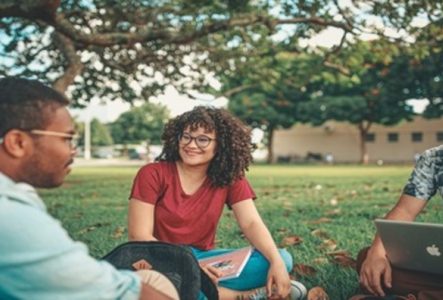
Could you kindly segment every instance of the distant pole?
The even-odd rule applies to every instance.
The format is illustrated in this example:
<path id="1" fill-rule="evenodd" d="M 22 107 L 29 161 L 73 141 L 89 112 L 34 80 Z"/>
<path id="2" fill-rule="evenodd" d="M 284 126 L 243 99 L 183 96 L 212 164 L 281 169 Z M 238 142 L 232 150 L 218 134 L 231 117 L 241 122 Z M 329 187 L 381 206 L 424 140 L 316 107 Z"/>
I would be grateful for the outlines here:
<path id="1" fill-rule="evenodd" d="M 84 157 L 87 161 L 88 160 L 91 158 L 91 123 L 89 119 L 85 121 L 84 132 Z"/>

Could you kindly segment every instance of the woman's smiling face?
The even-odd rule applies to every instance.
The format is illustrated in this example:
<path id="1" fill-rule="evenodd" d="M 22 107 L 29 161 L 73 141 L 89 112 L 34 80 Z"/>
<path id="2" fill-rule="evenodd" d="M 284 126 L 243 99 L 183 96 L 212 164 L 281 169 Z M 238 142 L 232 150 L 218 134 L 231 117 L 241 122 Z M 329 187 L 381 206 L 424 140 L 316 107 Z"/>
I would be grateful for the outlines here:
<path id="1" fill-rule="evenodd" d="M 202 165 L 209 165 L 212 159 L 214 158 L 216 149 L 216 135 L 215 131 L 206 131 L 203 127 L 199 127 L 192 132 L 189 126 L 184 129 L 184 130 L 179 139 L 179 154 L 181 159 L 184 164 L 193 166 Z"/>

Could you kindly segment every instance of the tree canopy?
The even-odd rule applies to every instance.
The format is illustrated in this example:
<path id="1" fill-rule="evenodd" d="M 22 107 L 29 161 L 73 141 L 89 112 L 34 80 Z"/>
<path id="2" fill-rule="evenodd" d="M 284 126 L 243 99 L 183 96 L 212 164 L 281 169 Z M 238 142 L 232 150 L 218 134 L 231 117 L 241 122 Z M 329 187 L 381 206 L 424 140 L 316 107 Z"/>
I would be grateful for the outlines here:
<path id="1" fill-rule="evenodd" d="M 302 102 L 298 107 L 298 114 L 301 122 L 308 122 L 314 125 L 320 125 L 329 120 L 335 120 L 354 124 L 358 129 L 360 134 L 361 162 L 368 162 L 365 139 L 373 124 L 392 125 L 396 124 L 402 120 L 411 120 L 414 114 L 412 106 L 406 101 L 417 95 L 412 86 L 416 79 L 413 75 L 413 69 L 410 65 L 410 55 L 397 46 L 380 41 L 372 41 L 370 42 L 358 42 L 343 49 L 335 59 L 341 62 L 343 68 L 347 70 L 348 74 L 343 74 L 324 70 L 311 80 L 309 88 L 309 101 Z"/>
<path id="2" fill-rule="evenodd" d="M 209 86 L 208 75 L 235 72 L 237 68 L 234 63 L 239 56 L 245 61 L 254 56 L 266 54 L 255 44 L 262 38 L 279 38 L 290 44 L 298 44 L 300 39 L 307 38 L 328 27 L 338 28 L 345 34 L 356 36 L 366 31 L 377 31 L 368 25 L 368 20 L 377 15 L 385 25 L 411 33 L 422 30 L 411 22 L 416 16 L 423 16 L 431 21 L 441 17 L 442 5 L 439 1 L 406 1 L 396 2 L 355 0 L 348 7 L 337 1 L 320 0 L 304 1 L 283 0 L 279 1 L 230 1 L 182 0 L 161 1 L 63 0 L 5 0 L 0 3 L 0 33 L 2 40 L 0 47 L 0 69 L 3 75 L 15 75 L 39 78 L 63 92 L 70 91 L 76 104 L 84 104 L 93 97 L 111 99 L 120 98 L 130 102 L 136 99 L 147 99 L 162 92 L 167 85 L 173 85 L 181 92 L 203 89 Z"/>
<path id="3" fill-rule="evenodd" d="M 305 86 L 313 75 L 321 69 L 321 59 L 315 54 L 295 54 L 278 49 L 277 54 L 264 59 L 254 60 L 250 66 L 235 74 L 223 78 L 223 88 L 230 92 L 234 91 L 229 102 L 229 109 L 246 123 L 253 127 L 262 129 L 265 133 L 268 155 L 267 162 L 273 162 L 272 148 L 274 131 L 281 128 L 288 128 L 298 121 L 298 105 L 307 98 Z"/>
<path id="4" fill-rule="evenodd" d="M 169 112 L 164 106 L 147 102 L 138 107 L 135 107 L 128 111 L 120 115 L 118 119 L 111 124 L 111 133 L 115 142 L 121 144 L 138 144 L 142 142 L 148 142 L 148 144 L 160 144 L 161 140 L 160 139 L 164 125 L 167 121 L 169 117 Z"/>

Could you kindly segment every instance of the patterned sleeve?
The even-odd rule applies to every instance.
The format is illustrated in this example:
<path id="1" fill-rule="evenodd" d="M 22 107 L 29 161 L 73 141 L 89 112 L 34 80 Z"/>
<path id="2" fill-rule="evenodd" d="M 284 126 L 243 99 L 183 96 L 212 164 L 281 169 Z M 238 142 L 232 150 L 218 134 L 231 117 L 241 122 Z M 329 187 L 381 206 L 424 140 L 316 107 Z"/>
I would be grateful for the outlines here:
<path id="1" fill-rule="evenodd" d="M 433 152 L 430 150 L 423 153 L 417 161 L 416 165 L 408 180 L 408 181 L 403 190 L 403 193 L 417 198 L 419 199 L 428 200 L 433 196 L 434 196 L 438 188 L 438 187 L 435 181 L 436 175 L 435 173 L 436 171 Z"/>

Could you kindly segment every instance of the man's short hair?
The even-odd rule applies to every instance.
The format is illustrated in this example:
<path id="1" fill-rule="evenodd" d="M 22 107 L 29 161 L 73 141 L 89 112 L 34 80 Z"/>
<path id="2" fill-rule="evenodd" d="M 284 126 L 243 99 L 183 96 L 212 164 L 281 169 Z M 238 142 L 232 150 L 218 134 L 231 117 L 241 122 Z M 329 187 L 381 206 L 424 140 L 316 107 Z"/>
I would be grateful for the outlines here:
<path id="1" fill-rule="evenodd" d="M 6 77 L 0 79 L 0 137 L 4 136 L 10 129 L 20 129 L 25 130 L 40 129 L 44 128 L 50 122 L 50 113 L 58 108 L 69 104 L 69 100 L 62 94 L 36 80 L 31 80 L 14 77 Z"/>

